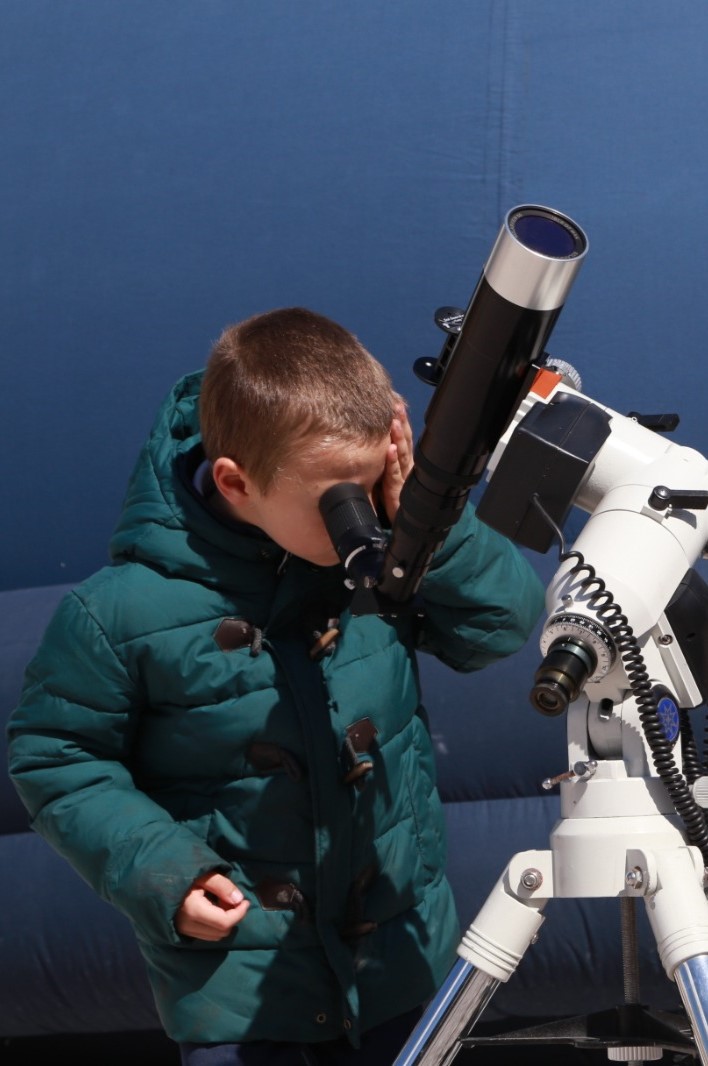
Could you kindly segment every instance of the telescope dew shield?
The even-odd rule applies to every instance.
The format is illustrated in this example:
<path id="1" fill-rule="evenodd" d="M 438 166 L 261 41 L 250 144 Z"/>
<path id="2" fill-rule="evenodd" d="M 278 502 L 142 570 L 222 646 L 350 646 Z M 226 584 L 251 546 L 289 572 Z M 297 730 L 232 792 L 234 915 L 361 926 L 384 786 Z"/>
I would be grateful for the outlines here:
<path id="1" fill-rule="evenodd" d="M 379 581 L 382 595 L 402 603 L 414 595 L 435 553 L 461 515 L 471 488 L 481 479 L 491 453 L 530 386 L 536 370 L 534 362 L 542 353 L 589 246 L 582 228 L 562 213 L 539 205 L 521 205 L 508 212 L 467 309 L 454 344 L 443 348 L 444 364 L 439 367 L 440 379 L 425 415 L 425 427 L 415 449 L 413 468 L 405 483 Z"/>

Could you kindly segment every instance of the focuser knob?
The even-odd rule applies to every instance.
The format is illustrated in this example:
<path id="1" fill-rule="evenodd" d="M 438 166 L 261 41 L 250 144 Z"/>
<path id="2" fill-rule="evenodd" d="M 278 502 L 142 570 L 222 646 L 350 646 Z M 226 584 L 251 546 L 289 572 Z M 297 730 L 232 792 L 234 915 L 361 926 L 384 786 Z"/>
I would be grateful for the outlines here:
<path id="1" fill-rule="evenodd" d="M 564 360 L 556 359 L 544 352 L 544 356 L 542 367 L 559 374 L 563 383 L 579 392 L 582 392 L 582 380 L 580 375 L 576 368 L 571 364 Z"/>
<path id="2" fill-rule="evenodd" d="M 441 329 L 447 333 L 456 335 L 460 333 L 465 313 L 465 309 L 449 306 L 444 306 L 437 309 L 434 316 L 435 324 Z"/>
<path id="3" fill-rule="evenodd" d="M 413 370 L 417 377 L 425 383 L 434 386 L 438 385 L 442 377 L 453 347 L 461 330 L 466 310 L 455 307 L 444 306 L 437 309 L 434 316 L 435 324 L 448 335 L 439 356 L 435 359 L 428 357 L 420 357 L 413 363 Z"/>

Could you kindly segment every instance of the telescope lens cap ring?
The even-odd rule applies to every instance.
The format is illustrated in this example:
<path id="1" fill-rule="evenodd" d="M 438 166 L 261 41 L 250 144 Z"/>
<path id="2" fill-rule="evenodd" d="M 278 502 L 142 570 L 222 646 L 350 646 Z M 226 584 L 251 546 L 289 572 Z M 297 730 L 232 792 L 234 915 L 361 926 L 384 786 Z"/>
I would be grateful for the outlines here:
<path id="1" fill-rule="evenodd" d="M 530 250 L 553 259 L 573 259 L 583 254 L 588 245 L 585 236 L 568 218 L 548 209 L 536 207 L 522 207 L 511 214 L 508 220 L 509 229 L 518 242 Z"/>

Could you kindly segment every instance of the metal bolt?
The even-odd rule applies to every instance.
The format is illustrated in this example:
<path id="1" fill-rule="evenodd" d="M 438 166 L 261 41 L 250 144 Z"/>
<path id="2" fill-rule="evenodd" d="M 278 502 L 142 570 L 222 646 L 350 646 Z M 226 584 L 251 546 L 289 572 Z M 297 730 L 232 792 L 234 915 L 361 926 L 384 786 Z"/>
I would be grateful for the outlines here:
<path id="1" fill-rule="evenodd" d="M 659 637 L 658 643 L 663 646 L 667 646 L 673 643 L 673 636 L 669 634 L 666 634 Z"/>
<path id="2" fill-rule="evenodd" d="M 534 868 L 529 868 L 523 872 L 520 879 L 522 886 L 528 890 L 534 890 L 539 888 L 543 882 L 543 877 L 540 871 Z"/>
<path id="3" fill-rule="evenodd" d="M 544 779 L 542 783 L 542 788 L 545 790 L 549 790 L 558 784 L 576 777 L 575 770 L 569 770 L 554 776 Z"/>
<path id="4" fill-rule="evenodd" d="M 638 866 L 626 872 L 625 881 L 628 887 L 636 889 L 640 888 L 643 884 L 643 872 Z"/>
<path id="5" fill-rule="evenodd" d="M 573 770 L 575 775 L 581 780 L 586 780 L 592 777 L 596 772 L 598 764 L 596 760 L 588 760 L 587 762 L 579 761 L 574 764 Z"/>

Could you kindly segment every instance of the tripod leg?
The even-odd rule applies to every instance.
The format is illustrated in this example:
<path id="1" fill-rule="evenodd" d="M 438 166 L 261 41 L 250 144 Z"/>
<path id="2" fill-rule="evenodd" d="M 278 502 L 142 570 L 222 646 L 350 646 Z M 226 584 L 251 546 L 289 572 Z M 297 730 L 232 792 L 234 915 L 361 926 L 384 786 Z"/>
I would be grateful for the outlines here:
<path id="1" fill-rule="evenodd" d="M 453 966 L 444 984 L 431 1002 L 418 1025 L 395 1061 L 394 1066 L 412 1066 L 423 1062 L 432 1066 L 439 1066 L 452 1061 L 458 1049 L 457 1041 L 461 1033 L 472 1026 L 478 1020 L 499 984 L 498 980 L 482 972 L 460 958 Z"/>
<path id="2" fill-rule="evenodd" d="M 531 898 L 544 881 L 542 870 L 546 870 L 547 883 L 551 882 L 550 852 L 524 852 L 514 856 L 458 947 L 458 960 L 395 1061 L 394 1066 L 449 1066 L 460 1049 L 459 1040 L 473 1028 L 500 983 L 509 979 L 544 920 L 541 911 L 549 896 Z"/>
<path id="3" fill-rule="evenodd" d="M 674 976 L 687 1014 L 691 1021 L 694 1040 L 703 1064 L 708 1063 L 708 1019 L 706 1013 L 708 1009 L 708 955 L 700 955 L 687 960 L 678 966 Z"/>
<path id="4" fill-rule="evenodd" d="M 692 1027 L 695 1042 L 703 1066 L 708 1066 L 708 905 L 703 888 L 704 874 L 702 857 L 696 847 L 686 847 L 671 851 L 646 851 L 628 852 L 629 866 L 633 868 L 637 890 L 644 892 L 648 917 L 655 937 L 662 964 L 669 978 L 675 980 Z"/>

